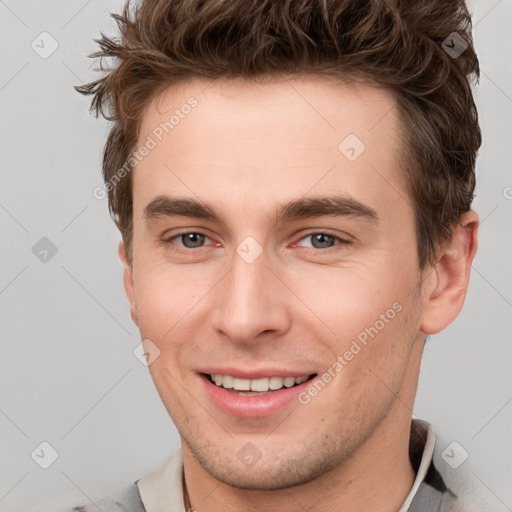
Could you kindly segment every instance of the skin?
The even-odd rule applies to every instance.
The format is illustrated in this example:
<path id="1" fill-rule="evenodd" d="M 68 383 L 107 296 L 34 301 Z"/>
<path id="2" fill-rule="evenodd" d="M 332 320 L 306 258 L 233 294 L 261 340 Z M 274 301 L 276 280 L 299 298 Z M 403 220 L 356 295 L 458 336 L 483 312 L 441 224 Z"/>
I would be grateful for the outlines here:
<path id="1" fill-rule="evenodd" d="M 477 242 L 478 216 L 472 210 L 463 216 L 451 239 L 439 248 L 436 264 L 420 271 L 414 227 L 414 215 L 400 166 L 400 123 L 393 99 L 385 91 L 361 85 L 336 84 L 324 78 L 304 76 L 256 83 L 232 79 L 207 83 L 196 80 L 170 87 L 150 104 L 141 125 L 140 143 L 192 95 L 199 103 L 136 167 L 133 173 L 134 226 L 132 263 L 127 261 L 122 242 L 118 250 L 124 265 L 124 283 L 133 318 L 144 339 L 150 339 L 161 353 L 148 368 L 163 402 L 181 435 L 186 483 L 191 503 L 198 511 L 264 510 L 297 511 L 397 511 L 410 490 L 415 476 L 408 458 L 409 430 L 425 336 L 441 331 L 455 319 L 463 304 Z M 297 402 L 266 417 L 239 418 L 220 411 L 205 394 L 196 370 L 207 365 L 232 365 L 238 368 L 282 367 L 322 374 L 351 346 L 352 341 L 398 301 L 402 309 L 306 406 Z M 271 213 L 280 205 L 291 200 L 334 194 L 350 197 L 371 207 L 379 216 L 376 224 L 356 216 L 325 216 L 275 223 Z M 196 199 L 212 204 L 222 215 L 223 222 L 180 216 L 161 216 L 149 222 L 144 219 L 144 207 L 161 194 Z M 355 134 L 367 147 L 355 161 L 349 161 L 337 148 L 348 134 Z M 254 262 L 246 263 L 235 250 L 247 236 L 252 236 L 264 250 Z M 246 468 L 236 453 L 250 441 L 262 456 L 256 465 Z M 206 234 L 202 244 L 191 245 L 175 234 L 185 232 Z M 322 246 L 314 245 L 312 233 L 334 234 Z"/>

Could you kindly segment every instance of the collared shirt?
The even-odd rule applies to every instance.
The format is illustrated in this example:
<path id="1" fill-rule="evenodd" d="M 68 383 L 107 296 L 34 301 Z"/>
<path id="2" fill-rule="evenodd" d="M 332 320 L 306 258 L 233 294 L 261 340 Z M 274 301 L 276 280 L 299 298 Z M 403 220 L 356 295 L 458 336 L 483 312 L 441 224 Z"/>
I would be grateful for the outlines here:
<path id="1" fill-rule="evenodd" d="M 436 438 L 434 428 L 426 422 L 414 418 L 411 425 L 411 433 L 409 447 L 409 456 L 416 475 L 412 488 L 398 512 L 492 512 L 500 510 L 498 506 L 489 504 L 487 490 L 470 477 L 470 472 L 451 467 L 442 457 Z M 74 507 L 72 512 L 92 512 L 98 508 L 104 512 L 185 512 L 183 489 L 183 463 L 182 452 L 179 448 L 161 467 L 134 482 L 128 489 L 121 493 L 113 494 L 92 505 Z"/>

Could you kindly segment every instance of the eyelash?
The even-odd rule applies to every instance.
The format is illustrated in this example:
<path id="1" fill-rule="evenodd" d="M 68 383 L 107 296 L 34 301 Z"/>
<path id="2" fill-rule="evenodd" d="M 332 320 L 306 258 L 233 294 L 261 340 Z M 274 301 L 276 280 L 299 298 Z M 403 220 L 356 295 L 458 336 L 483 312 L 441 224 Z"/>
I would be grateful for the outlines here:
<path id="1" fill-rule="evenodd" d="M 320 249 L 304 247 L 300 248 L 307 254 L 330 254 L 338 251 L 340 246 L 346 246 L 351 244 L 352 242 L 327 231 L 311 231 L 301 237 L 297 243 L 309 237 L 320 234 L 331 236 L 340 243 L 330 248 L 324 249 Z M 203 246 L 195 249 L 187 248 L 180 246 L 174 246 L 173 250 L 181 254 L 189 255 L 190 253 L 201 254 L 209 247 L 207 246 Z M 164 240 L 164 243 L 168 245 L 173 245 L 174 240 L 184 235 L 191 234 L 201 235 L 211 240 L 207 235 L 198 231 L 183 231 L 172 236 Z"/>

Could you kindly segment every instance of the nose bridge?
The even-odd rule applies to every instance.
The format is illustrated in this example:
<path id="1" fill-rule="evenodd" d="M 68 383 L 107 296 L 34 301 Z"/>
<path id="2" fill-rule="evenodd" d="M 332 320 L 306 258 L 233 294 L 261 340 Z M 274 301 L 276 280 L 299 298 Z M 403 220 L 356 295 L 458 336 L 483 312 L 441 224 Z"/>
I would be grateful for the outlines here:
<path id="1" fill-rule="evenodd" d="M 232 258 L 231 270 L 220 283 L 221 287 L 213 318 L 214 327 L 234 341 L 241 342 L 250 342 L 263 331 L 281 331 L 287 328 L 287 316 L 284 303 L 279 300 L 282 295 L 276 288 L 278 281 L 268 267 L 268 262 L 265 253 L 261 252 L 255 257 L 255 248 L 250 240 L 240 244 Z"/>

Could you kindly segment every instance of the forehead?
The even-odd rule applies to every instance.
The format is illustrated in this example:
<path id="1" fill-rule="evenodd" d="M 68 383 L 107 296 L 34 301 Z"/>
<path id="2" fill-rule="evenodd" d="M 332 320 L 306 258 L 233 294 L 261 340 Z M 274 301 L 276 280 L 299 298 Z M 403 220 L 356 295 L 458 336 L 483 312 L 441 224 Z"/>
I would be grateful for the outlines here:
<path id="1" fill-rule="evenodd" d="M 242 78 L 222 79 L 208 82 L 194 79 L 170 86 L 151 101 L 142 120 L 140 134 L 144 136 L 152 133 L 157 137 L 186 132 L 186 125 L 194 124 L 193 129 L 198 128 L 196 120 L 203 124 L 203 130 L 217 128 L 209 133 L 209 139 L 225 140 L 226 130 L 236 129 L 239 137 L 262 134 L 280 133 L 276 143 L 307 141 L 325 146 L 336 144 L 346 134 L 353 133 L 370 145 L 386 133 L 391 135 L 398 127 L 394 100 L 388 92 L 382 89 L 352 82 L 335 81 L 326 77 L 299 76 L 290 79 L 266 78 L 257 82 Z M 284 127 L 289 128 L 285 131 L 278 131 Z"/>
<path id="2" fill-rule="evenodd" d="M 279 199 L 293 199 L 311 192 L 337 191 L 361 196 L 381 195 L 380 200 L 392 202 L 405 195 L 400 168 L 400 129 L 395 102 L 389 93 L 380 89 L 358 84 L 337 83 L 330 79 L 304 76 L 291 79 L 269 79 L 258 83 L 243 79 L 228 79 L 206 82 L 196 79 L 171 86 L 151 102 L 142 120 L 138 146 L 148 145 L 152 147 L 137 165 L 134 174 L 134 204 L 140 202 L 140 207 L 159 194 L 198 196 L 204 201 L 236 196 L 246 203 L 251 199 L 270 203 Z M 382 190 L 386 183 L 391 190 Z"/>

